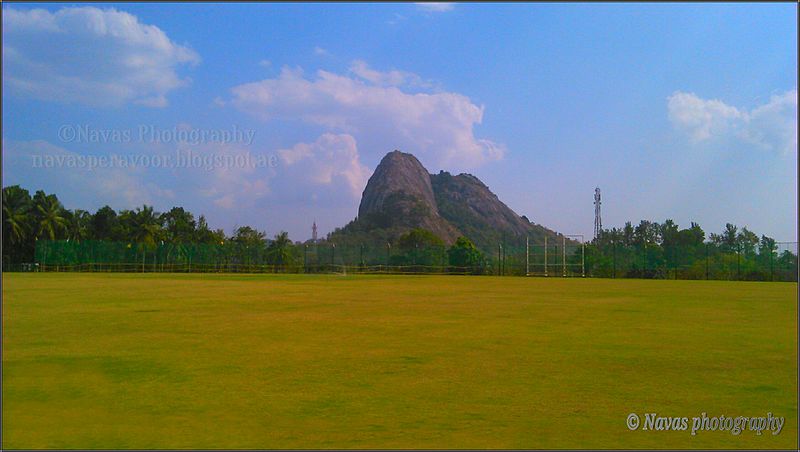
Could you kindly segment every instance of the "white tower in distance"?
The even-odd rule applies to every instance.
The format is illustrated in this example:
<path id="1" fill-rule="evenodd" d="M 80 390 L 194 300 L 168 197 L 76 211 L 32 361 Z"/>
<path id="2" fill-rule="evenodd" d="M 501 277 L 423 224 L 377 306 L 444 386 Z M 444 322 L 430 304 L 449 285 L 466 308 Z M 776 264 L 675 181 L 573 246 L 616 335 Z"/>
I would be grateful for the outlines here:
<path id="1" fill-rule="evenodd" d="M 317 226 L 315 220 L 314 221 L 312 225 L 312 243 L 314 243 L 316 244 L 318 239 L 317 232 Z"/>

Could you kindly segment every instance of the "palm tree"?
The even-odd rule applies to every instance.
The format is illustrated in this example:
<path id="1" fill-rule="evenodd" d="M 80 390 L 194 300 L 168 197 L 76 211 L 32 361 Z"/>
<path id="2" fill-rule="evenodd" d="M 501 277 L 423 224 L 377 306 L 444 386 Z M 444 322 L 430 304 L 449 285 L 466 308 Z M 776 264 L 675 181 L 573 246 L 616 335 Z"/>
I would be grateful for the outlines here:
<path id="1" fill-rule="evenodd" d="M 34 214 L 37 221 L 37 238 L 42 237 L 54 240 L 66 229 L 67 221 L 64 214 L 64 209 L 55 195 L 47 195 L 41 190 L 37 191 L 33 199 L 34 207 Z"/>
<path id="2" fill-rule="evenodd" d="M 152 206 L 143 205 L 142 208 L 137 208 L 133 215 L 133 239 L 141 245 L 143 254 L 142 267 L 143 272 L 146 256 L 146 250 L 154 248 L 157 241 L 161 239 L 163 232 L 161 219 L 160 215 L 155 213 Z"/>
<path id="3" fill-rule="evenodd" d="M 133 237 L 136 241 L 145 245 L 149 248 L 155 246 L 156 242 L 161 239 L 162 231 L 162 224 L 159 215 L 155 214 L 152 206 L 143 205 L 143 208 L 137 208 L 134 215 L 134 224 Z"/>
<path id="4" fill-rule="evenodd" d="M 4 187 L 2 194 L 3 224 L 4 232 L 8 234 L 9 244 L 14 245 L 22 243 L 27 237 L 30 232 L 31 214 L 31 199 L 27 191 L 17 186 Z"/>
<path id="5" fill-rule="evenodd" d="M 4 270 L 12 263 L 30 262 L 33 258 L 35 251 L 31 234 L 33 228 L 31 211 L 32 203 L 28 191 L 17 186 L 3 187 L 2 201 L 3 259 Z"/>
<path id="6" fill-rule="evenodd" d="M 91 220 L 91 216 L 86 210 L 76 209 L 73 211 L 66 211 L 67 227 L 67 238 L 71 240 L 80 242 L 86 239 L 89 234 L 89 224 Z"/>
<path id="7" fill-rule="evenodd" d="M 268 258 L 271 264 L 276 265 L 284 266 L 291 263 L 292 257 L 291 249 L 290 248 L 292 243 L 288 236 L 287 232 L 283 231 L 276 235 L 274 240 L 270 242 L 267 250 Z"/>

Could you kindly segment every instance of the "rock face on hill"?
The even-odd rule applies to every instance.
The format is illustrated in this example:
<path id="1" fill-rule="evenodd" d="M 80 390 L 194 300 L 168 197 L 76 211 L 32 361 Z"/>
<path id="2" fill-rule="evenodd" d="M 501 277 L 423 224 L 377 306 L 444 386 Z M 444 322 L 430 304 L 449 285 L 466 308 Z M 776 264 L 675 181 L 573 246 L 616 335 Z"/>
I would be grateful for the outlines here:
<path id="1" fill-rule="evenodd" d="M 440 216 L 432 187 L 430 175 L 414 155 L 393 151 L 384 157 L 369 180 L 362 196 L 358 214 L 358 218 L 377 227 L 409 229 L 419 227 L 429 230 L 447 242 L 453 242 L 460 234 L 456 229 Z"/>
<path id="2" fill-rule="evenodd" d="M 454 176 L 446 171 L 430 177 L 440 215 L 483 250 L 496 249 L 498 243 L 528 237 L 535 243 L 541 243 L 546 235 L 553 239 L 557 236 L 555 232 L 538 225 L 530 223 L 528 219 L 520 216 L 507 206 L 476 177 L 469 174 L 461 174 Z"/>
<path id="3" fill-rule="evenodd" d="M 474 175 L 462 174 L 454 176 L 447 172 L 431 175 L 413 155 L 394 150 L 384 157 L 369 180 L 362 196 L 357 218 L 346 226 L 333 232 L 331 239 L 339 242 L 392 241 L 408 230 L 419 227 L 429 230 L 451 245 L 459 236 L 466 236 L 485 252 L 490 253 L 496 252 L 498 243 L 531 239 L 531 243 L 541 243 L 546 235 L 555 240 L 558 234 L 520 216 L 498 199 L 494 193 Z"/>

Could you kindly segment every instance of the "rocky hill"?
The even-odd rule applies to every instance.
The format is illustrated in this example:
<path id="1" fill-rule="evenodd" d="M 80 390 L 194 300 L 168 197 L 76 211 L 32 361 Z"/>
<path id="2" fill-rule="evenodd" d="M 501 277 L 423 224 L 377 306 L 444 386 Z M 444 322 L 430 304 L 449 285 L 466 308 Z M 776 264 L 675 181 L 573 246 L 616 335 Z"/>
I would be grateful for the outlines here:
<path id="1" fill-rule="evenodd" d="M 473 175 L 461 174 L 454 176 L 447 172 L 431 175 L 413 155 L 394 150 L 384 157 L 369 180 L 362 196 L 357 218 L 344 227 L 333 232 L 328 238 L 336 243 L 391 242 L 408 230 L 419 227 L 430 230 L 450 245 L 461 235 L 469 238 L 486 253 L 496 252 L 497 245 L 505 241 L 524 242 L 525 237 L 529 237 L 532 243 L 542 243 L 546 235 L 552 239 L 560 236 L 556 232 L 530 222 L 526 217 L 520 216 L 501 201 L 489 188 Z"/>
<path id="2" fill-rule="evenodd" d="M 394 151 L 384 157 L 369 180 L 363 193 L 358 213 L 358 220 L 379 228 L 397 228 L 405 230 L 418 227 L 429 230 L 447 242 L 453 242 L 461 233 L 446 220 L 440 216 L 429 173 L 413 155 Z"/>

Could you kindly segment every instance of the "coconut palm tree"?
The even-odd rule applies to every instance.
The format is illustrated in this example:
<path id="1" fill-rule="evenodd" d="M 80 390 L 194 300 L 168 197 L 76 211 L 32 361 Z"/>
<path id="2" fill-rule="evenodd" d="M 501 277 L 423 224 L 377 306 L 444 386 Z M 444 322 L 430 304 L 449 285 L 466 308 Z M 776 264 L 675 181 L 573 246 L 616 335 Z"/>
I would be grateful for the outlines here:
<path id="1" fill-rule="evenodd" d="M 66 211 L 67 228 L 67 239 L 80 242 L 87 239 L 89 235 L 89 226 L 91 219 L 91 214 L 84 210 L 76 209 L 73 211 Z"/>
<path id="2" fill-rule="evenodd" d="M 161 239 L 163 230 L 161 220 L 159 215 L 155 213 L 152 206 L 143 205 L 142 208 L 137 208 L 134 214 L 134 219 L 133 239 L 138 242 L 145 245 L 149 248 L 154 247 L 157 241 Z"/>
<path id="3" fill-rule="evenodd" d="M 32 207 L 30 195 L 27 191 L 16 185 L 15 186 L 5 187 L 2 194 L 3 222 L 4 235 L 10 245 L 17 245 L 25 241 L 31 231 L 31 213 Z"/>
<path id="4" fill-rule="evenodd" d="M 46 238 L 50 240 L 54 240 L 62 234 L 66 229 L 67 223 L 65 216 L 63 207 L 55 195 L 46 195 L 41 189 L 33 196 L 34 213 L 37 229 L 36 238 Z"/>
<path id="5" fill-rule="evenodd" d="M 28 191 L 17 186 L 3 187 L 2 201 L 3 259 L 4 271 L 12 263 L 28 262 L 32 260 L 34 252 L 32 233 L 33 228 L 32 219 L 32 202 Z"/>
<path id="6" fill-rule="evenodd" d="M 285 266 L 291 264 L 292 258 L 291 247 L 292 243 L 288 236 L 287 232 L 283 231 L 275 235 L 275 239 L 271 241 L 267 249 L 267 254 L 269 262 L 274 265 Z"/>
<path id="7" fill-rule="evenodd" d="M 137 208 L 133 215 L 133 239 L 138 242 L 142 250 L 142 271 L 144 271 L 144 267 L 147 249 L 153 249 L 158 241 L 162 238 L 163 232 L 161 216 L 155 213 L 152 206 L 143 205 L 142 208 Z"/>

